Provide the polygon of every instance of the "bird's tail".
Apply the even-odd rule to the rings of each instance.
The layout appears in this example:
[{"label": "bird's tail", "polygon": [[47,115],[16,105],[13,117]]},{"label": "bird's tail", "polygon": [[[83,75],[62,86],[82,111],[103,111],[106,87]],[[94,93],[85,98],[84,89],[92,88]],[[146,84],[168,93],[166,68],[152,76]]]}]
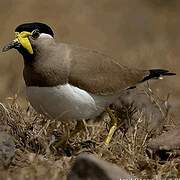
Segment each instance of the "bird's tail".
[{"label": "bird's tail", "polygon": [[172,76],[177,74],[175,73],[169,72],[168,70],[160,69],[152,69],[150,70],[149,71],[149,75],[148,75],[145,77],[144,78],[141,82],[143,82],[150,79],[160,79],[164,76]]},{"label": "bird's tail", "polygon": [[[149,69],[149,74],[142,79],[142,80],[137,83],[137,84],[142,83],[148,80],[153,79],[162,79],[164,75],[165,76],[172,76],[177,74],[175,73],[169,72],[168,70],[160,69],[151,69],[150,71]],[[127,90],[136,88],[136,85],[132,86],[131,86],[127,88]]]}]

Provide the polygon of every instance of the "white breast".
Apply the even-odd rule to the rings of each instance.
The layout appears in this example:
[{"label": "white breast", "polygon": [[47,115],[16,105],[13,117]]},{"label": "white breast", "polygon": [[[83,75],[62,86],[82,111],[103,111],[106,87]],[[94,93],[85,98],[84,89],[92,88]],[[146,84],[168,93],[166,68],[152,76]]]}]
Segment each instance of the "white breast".
[{"label": "white breast", "polygon": [[27,95],[31,104],[37,111],[46,115],[49,117],[59,119],[66,120],[70,120],[74,119],[77,120],[84,119],[93,118],[97,116],[101,113],[103,112],[104,108],[113,102],[114,98],[113,96],[109,97],[99,96],[93,95],[83,90],[68,84],[64,85],[60,85],[55,87],[27,87]]}]

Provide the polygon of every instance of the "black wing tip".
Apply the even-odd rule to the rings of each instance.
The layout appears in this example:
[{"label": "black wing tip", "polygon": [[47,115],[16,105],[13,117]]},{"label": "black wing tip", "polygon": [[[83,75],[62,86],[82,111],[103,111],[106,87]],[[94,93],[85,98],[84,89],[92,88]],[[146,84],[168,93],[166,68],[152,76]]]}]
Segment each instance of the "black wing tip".
[{"label": "black wing tip", "polygon": [[173,72],[169,72],[169,70],[161,69],[150,69],[152,70],[148,70],[150,71],[150,75],[154,75],[155,77],[158,76],[156,77],[165,76],[170,76],[175,75],[177,74]]},{"label": "black wing tip", "polygon": [[175,73],[167,72],[165,75],[166,76],[172,76],[177,74]]},{"label": "black wing tip", "polygon": [[158,79],[159,77],[166,76],[171,76],[176,75],[176,73],[170,72],[168,71],[170,70],[160,69],[153,69],[149,70],[149,72],[150,74],[148,76],[144,77],[144,79],[140,82],[143,82],[150,79]]},{"label": "black wing tip", "polygon": [[159,75],[163,75],[161,76],[166,75],[176,75],[176,73],[169,72],[169,70],[161,69],[153,69],[149,70],[150,72],[150,74]]}]

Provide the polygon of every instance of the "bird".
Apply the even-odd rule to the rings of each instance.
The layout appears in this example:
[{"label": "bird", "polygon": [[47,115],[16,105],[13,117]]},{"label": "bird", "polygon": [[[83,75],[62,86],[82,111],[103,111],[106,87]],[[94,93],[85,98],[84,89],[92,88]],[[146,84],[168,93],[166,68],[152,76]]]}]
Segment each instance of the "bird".
[{"label": "bird", "polygon": [[19,25],[15,28],[15,39],[3,47],[2,51],[5,52],[13,48],[17,50],[22,55],[24,62],[23,76],[26,86],[27,96],[32,107],[38,112],[45,115],[49,118],[57,119],[64,122],[74,120],[78,122],[84,119],[90,119],[98,117],[102,113],[107,110],[113,123],[105,142],[108,146],[117,127],[117,122],[109,108],[109,106],[115,102],[123,91],[134,88],[139,84],[151,79],[158,79],[164,76],[170,76],[176,74],[166,70],[157,68],[148,70],[133,68],[121,64],[114,58],[98,51],[62,42],[58,43],[55,41],[53,29],[47,24],[39,22],[30,22]]}]

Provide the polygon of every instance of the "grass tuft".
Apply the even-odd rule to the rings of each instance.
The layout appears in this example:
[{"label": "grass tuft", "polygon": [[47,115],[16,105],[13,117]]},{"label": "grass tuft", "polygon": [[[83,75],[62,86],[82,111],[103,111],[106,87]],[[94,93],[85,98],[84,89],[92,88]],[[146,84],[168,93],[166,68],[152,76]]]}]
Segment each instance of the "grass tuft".
[{"label": "grass tuft", "polygon": [[[139,178],[158,179],[162,179],[180,177],[180,157],[171,155],[172,157],[163,162],[158,158],[154,158],[147,149],[148,143],[151,138],[156,137],[167,129],[165,128],[172,125],[172,121],[168,121],[169,111],[162,112],[166,114],[163,127],[155,130],[149,128],[148,122],[144,115],[132,104],[123,104],[122,108],[113,106],[111,107],[118,121],[118,128],[109,147],[105,147],[103,142],[106,137],[110,124],[109,118],[106,114],[102,120],[97,122],[90,120],[85,123],[85,127],[83,131],[79,133],[74,137],[70,139],[64,147],[56,148],[53,145],[54,142],[62,138],[75,127],[75,122],[64,123],[53,120],[50,120],[41,115],[37,114],[30,106],[26,109],[21,107],[15,99],[10,103],[4,104],[0,103],[0,129],[9,132],[15,140],[16,148],[16,155],[8,170],[1,170],[0,179],[45,179],[54,180],[59,179],[59,177],[65,178],[75,157],[82,152],[89,152],[97,155],[103,159],[116,164],[124,168]],[[146,94],[149,96],[155,101],[150,94]]]}]

